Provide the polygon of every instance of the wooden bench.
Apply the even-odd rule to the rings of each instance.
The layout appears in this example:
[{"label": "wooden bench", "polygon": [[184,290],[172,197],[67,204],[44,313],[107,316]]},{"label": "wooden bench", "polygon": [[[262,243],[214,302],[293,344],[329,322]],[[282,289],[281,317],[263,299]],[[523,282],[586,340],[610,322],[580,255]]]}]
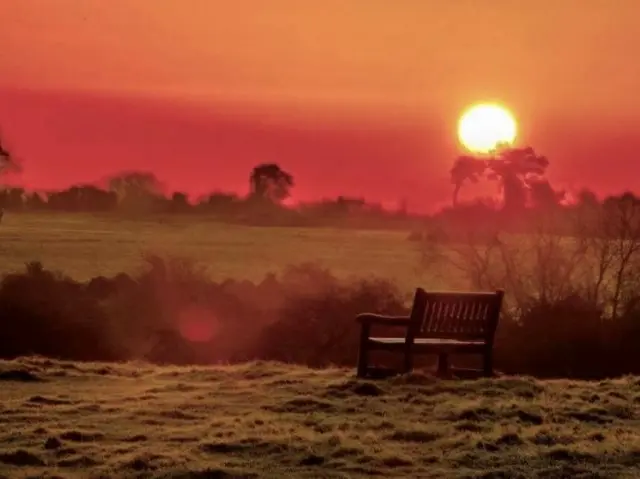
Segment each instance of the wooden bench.
[{"label": "wooden bench", "polygon": [[[359,314],[357,319],[361,324],[361,332],[357,371],[357,377],[365,377],[374,372],[369,366],[369,355],[373,350],[397,352],[404,354],[403,373],[410,372],[413,368],[413,356],[419,354],[431,354],[438,355],[438,375],[445,376],[449,374],[449,354],[477,354],[483,356],[483,368],[480,372],[485,376],[493,376],[493,342],[502,306],[504,293],[501,289],[494,292],[429,292],[417,287],[410,316],[385,316],[369,313]],[[374,325],[404,329],[404,334],[396,337],[371,337],[371,330]]]}]

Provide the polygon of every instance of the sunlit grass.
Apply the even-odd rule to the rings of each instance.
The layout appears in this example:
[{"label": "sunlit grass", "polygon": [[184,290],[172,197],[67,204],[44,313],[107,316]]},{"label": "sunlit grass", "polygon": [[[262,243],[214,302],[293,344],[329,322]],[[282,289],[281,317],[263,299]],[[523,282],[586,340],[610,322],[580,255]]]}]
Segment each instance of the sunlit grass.
[{"label": "sunlit grass", "polygon": [[352,370],[328,369],[319,371],[272,363],[249,363],[237,366],[200,368],[156,367],[144,364],[109,364],[61,362],[37,358],[26,358],[0,363],[0,420],[5,425],[0,431],[0,477],[40,477],[45,472],[72,477],[384,477],[638,477],[640,461],[640,383],[633,377],[601,382],[549,381],[510,377],[475,381],[440,381],[422,374],[374,382],[355,381]]}]

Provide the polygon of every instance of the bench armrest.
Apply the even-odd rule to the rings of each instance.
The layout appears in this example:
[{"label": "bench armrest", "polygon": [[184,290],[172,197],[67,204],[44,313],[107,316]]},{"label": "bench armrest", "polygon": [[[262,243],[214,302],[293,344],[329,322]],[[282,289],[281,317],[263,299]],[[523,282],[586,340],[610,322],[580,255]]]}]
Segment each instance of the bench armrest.
[{"label": "bench armrest", "polygon": [[408,327],[410,324],[410,316],[390,316],[371,313],[362,313],[357,316],[356,319],[359,323],[371,325],[372,324],[390,326],[401,326]]}]

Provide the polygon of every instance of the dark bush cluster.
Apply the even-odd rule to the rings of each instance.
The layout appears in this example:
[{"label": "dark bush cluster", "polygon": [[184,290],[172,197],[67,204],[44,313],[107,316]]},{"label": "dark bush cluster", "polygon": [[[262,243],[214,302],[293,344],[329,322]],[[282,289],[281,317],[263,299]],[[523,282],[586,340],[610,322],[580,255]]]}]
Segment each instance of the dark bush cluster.
[{"label": "dark bush cluster", "polygon": [[278,277],[271,274],[258,283],[230,279],[220,282],[212,282],[197,265],[185,260],[148,257],[144,269],[135,275],[121,274],[111,278],[97,277],[83,283],[45,269],[40,263],[27,264],[25,272],[6,275],[0,283],[0,315],[3,333],[0,337],[0,356],[6,358],[29,354],[76,360],[119,360],[142,359],[160,363],[193,363],[232,362],[250,359],[271,359],[296,362],[319,366],[335,363],[345,365],[354,364],[358,330],[353,319],[358,312],[371,309],[391,313],[404,312],[404,302],[399,292],[389,283],[382,281],[363,281],[344,284],[327,271],[312,265],[291,266]]},{"label": "dark bush cluster", "polygon": [[[359,329],[354,317],[363,310],[391,314],[406,314],[410,297],[402,294],[390,283],[379,279],[340,281],[329,272],[311,264],[290,267],[278,276],[269,274],[260,282],[228,280],[213,283],[197,265],[187,261],[150,257],[137,275],[121,274],[111,278],[97,277],[83,283],[45,269],[40,263],[27,264],[25,272],[6,275],[0,283],[0,317],[3,323],[0,338],[0,356],[6,358],[32,354],[72,360],[124,360],[141,359],[159,363],[183,364],[245,361],[254,359],[275,360],[320,367],[330,365],[355,366]],[[603,377],[640,372],[640,350],[635,346],[640,339],[640,311],[628,307],[614,320],[578,294],[568,294],[552,301],[535,301],[518,314],[512,304],[503,314],[497,334],[496,354],[497,368],[506,373],[572,377]]]}]

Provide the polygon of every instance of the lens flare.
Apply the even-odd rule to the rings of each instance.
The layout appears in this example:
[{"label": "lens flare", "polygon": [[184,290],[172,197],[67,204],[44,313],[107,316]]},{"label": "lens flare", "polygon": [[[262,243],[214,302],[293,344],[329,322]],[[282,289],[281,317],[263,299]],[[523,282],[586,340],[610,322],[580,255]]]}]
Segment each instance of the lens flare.
[{"label": "lens flare", "polygon": [[181,312],[178,317],[178,329],[182,337],[191,342],[207,342],[212,340],[218,332],[218,322],[213,314],[209,311],[202,308],[192,307]]}]

